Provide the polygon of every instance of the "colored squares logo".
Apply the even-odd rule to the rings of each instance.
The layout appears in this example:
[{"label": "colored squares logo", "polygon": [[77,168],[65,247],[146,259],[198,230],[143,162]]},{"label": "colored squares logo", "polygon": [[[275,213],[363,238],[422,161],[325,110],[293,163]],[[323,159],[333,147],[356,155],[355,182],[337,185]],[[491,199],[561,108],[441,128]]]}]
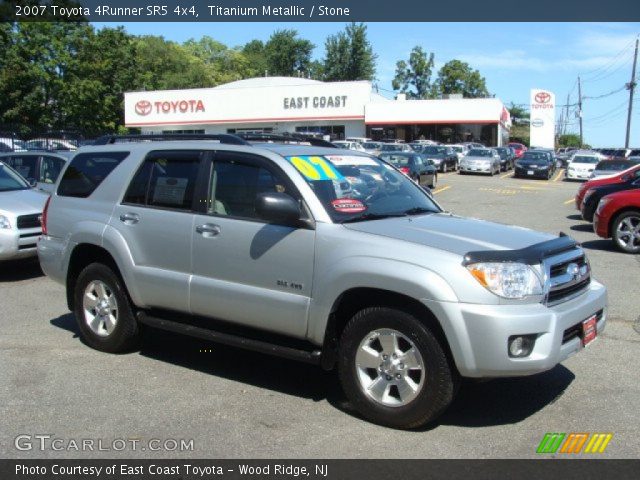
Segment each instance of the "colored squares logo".
[{"label": "colored squares logo", "polygon": [[592,454],[604,453],[613,436],[613,433],[546,433],[543,438],[538,447],[535,453],[542,454],[553,454],[557,453],[564,454],[577,454],[581,453]]}]

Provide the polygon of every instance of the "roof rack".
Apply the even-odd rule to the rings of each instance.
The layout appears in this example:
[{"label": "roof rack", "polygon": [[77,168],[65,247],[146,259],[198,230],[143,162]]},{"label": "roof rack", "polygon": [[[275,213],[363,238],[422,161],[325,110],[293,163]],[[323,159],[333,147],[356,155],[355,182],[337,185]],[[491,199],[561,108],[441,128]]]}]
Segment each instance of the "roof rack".
[{"label": "roof rack", "polygon": [[97,138],[92,145],[104,145],[122,143],[139,143],[149,141],[165,141],[188,140],[215,140],[222,144],[241,145],[250,145],[247,141],[239,136],[231,134],[139,134],[135,135],[107,135]]},{"label": "roof rack", "polygon": [[314,146],[332,148],[337,148],[336,146],[326,140],[306,135],[299,134],[291,132],[278,133],[280,134],[270,133],[239,133],[237,136],[249,142],[296,144],[308,144]]}]

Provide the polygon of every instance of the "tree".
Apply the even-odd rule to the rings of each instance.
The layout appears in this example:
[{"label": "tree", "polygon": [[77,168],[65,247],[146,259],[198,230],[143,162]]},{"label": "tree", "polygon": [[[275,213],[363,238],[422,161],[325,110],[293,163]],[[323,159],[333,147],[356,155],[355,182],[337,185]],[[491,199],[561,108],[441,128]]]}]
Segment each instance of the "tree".
[{"label": "tree", "polygon": [[574,147],[578,148],[581,147],[579,135],[571,133],[570,134],[566,134],[558,136],[558,143],[559,147]]},{"label": "tree", "polygon": [[278,30],[272,34],[265,46],[265,54],[267,62],[267,69],[270,76],[296,76],[300,74],[307,74],[311,61],[311,56],[314,46],[310,41],[298,38],[298,34],[296,30]]},{"label": "tree", "polygon": [[367,38],[367,27],[363,24],[352,23],[346,26],[345,31],[328,37],[325,43],[326,54],[324,61],[324,79],[330,81],[367,80],[373,80],[376,72],[375,62],[377,57],[374,53],[371,45]]},{"label": "tree", "polygon": [[448,62],[439,70],[437,79],[435,83],[435,91],[438,95],[455,94],[462,94],[464,98],[482,98],[488,96],[485,78],[481,76],[478,70],[473,70],[468,63],[455,59]]},{"label": "tree", "polygon": [[528,125],[530,120],[530,113],[526,109],[511,102],[509,107],[507,107],[511,117],[512,124],[517,125],[524,124]]},{"label": "tree", "polygon": [[268,66],[265,50],[265,46],[263,42],[259,40],[253,40],[242,46],[242,52],[246,58],[251,71],[249,76],[253,77],[258,76],[263,76],[267,74]]},{"label": "tree", "polygon": [[424,99],[433,97],[433,91],[431,83],[431,77],[434,64],[434,53],[427,54],[420,46],[415,46],[411,51],[408,63],[403,60],[397,62],[396,67],[396,73],[392,83],[394,89],[406,94],[408,98],[415,99]]}]

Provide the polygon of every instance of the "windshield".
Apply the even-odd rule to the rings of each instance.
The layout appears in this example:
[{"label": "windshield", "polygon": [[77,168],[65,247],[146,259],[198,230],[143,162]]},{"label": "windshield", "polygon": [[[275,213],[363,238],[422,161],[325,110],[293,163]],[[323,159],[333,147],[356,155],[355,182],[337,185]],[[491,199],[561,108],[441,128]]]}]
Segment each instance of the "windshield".
[{"label": "windshield", "polygon": [[494,155],[493,154],[490,150],[486,149],[471,149],[468,155],[470,157],[491,157]]},{"label": "windshield", "polygon": [[17,190],[29,189],[30,185],[18,174],[12,170],[8,167],[0,163],[0,192],[14,191]]},{"label": "windshield", "polygon": [[379,149],[381,145],[380,143],[370,142],[366,142],[361,145],[366,149]]},{"label": "windshield", "polygon": [[404,149],[403,145],[397,144],[383,144],[381,148],[381,151],[403,151]]},{"label": "windshield", "polygon": [[452,149],[457,152],[464,152],[464,147],[460,146],[451,146]]},{"label": "windshield", "polygon": [[447,148],[445,147],[433,146],[426,146],[422,148],[422,153],[430,155],[442,155],[446,154],[447,150]]},{"label": "windshield", "polygon": [[314,191],[334,222],[339,223],[383,218],[387,217],[440,212],[440,208],[424,190],[406,176],[388,164],[376,158],[366,156],[346,155],[335,155],[315,156],[303,155],[285,158],[298,170]]},{"label": "windshield", "polygon": [[602,161],[596,166],[595,170],[602,171],[621,171],[633,166],[632,162],[622,161]]},{"label": "windshield", "polygon": [[409,165],[412,157],[411,155],[391,154],[379,155],[381,159],[386,161],[397,167],[405,166]]},{"label": "windshield", "polygon": [[599,163],[600,160],[596,157],[588,156],[575,156],[572,161],[571,163],[595,164]]},{"label": "windshield", "polygon": [[523,160],[547,160],[548,158],[546,154],[545,153],[528,151],[523,154],[522,159]]}]

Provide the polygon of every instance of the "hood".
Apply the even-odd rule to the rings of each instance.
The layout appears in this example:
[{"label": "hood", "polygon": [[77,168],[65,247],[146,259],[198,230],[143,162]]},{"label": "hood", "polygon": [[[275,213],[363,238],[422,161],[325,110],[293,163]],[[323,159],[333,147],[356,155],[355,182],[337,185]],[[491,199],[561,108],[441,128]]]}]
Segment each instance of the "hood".
[{"label": "hood", "polygon": [[14,216],[37,213],[41,213],[48,196],[48,195],[33,189],[21,190],[5,192],[0,192],[0,212],[5,212]]},{"label": "hood", "polygon": [[470,218],[466,218],[444,213],[425,215],[358,222],[343,225],[348,229],[397,239],[443,250],[462,256],[471,251],[519,249],[555,238],[555,236],[520,227],[501,224]]}]

